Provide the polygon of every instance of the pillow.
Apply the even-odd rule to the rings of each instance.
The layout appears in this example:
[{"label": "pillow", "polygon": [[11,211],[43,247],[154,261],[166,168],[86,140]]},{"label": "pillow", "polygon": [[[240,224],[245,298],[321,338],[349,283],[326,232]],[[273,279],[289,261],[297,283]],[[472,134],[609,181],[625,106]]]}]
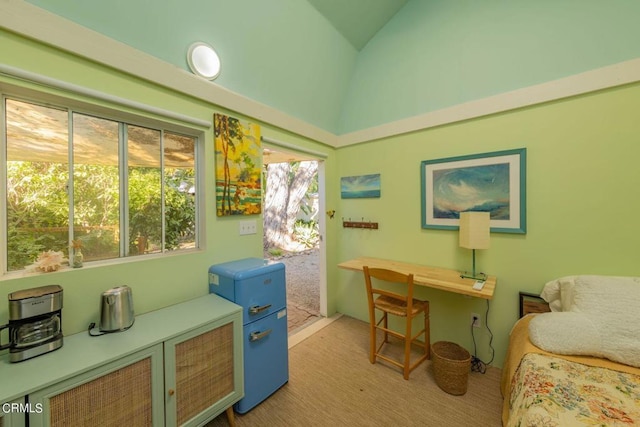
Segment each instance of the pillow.
[{"label": "pillow", "polygon": [[592,308],[602,302],[606,304],[613,302],[626,301],[628,295],[632,295],[636,292],[640,292],[640,277],[605,276],[591,275],[584,275],[580,276],[568,276],[553,280],[546,283],[540,295],[549,305],[552,312],[567,311],[574,311],[576,294],[580,294],[579,299],[584,300],[583,304]]},{"label": "pillow", "polygon": [[[626,311],[629,316],[634,315],[640,306],[640,278],[635,277],[593,276],[576,276],[573,281],[573,285],[563,290],[562,301],[563,311],[599,312],[612,313]],[[637,323],[637,318],[633,321]]]},{"label": "pillow", "polygon": [[602,346],[600,336],[589,317],[583,313],[562,312],[552,313],[537,314],[529,323],[529,330],[530,338],[533,344],[547,351],[558,354],[589,355],[604,357],[601,350]]},{"label": "pillow", "polygon": [[[549,305],[552,312],[566,311],[563,307],[563,294],[565,300],[570,297],[571,290],[574,284],[574,280],[576,276],[569,276],[561,278],[546,283],[540,295]],[[568,300],[565,304],[569,302]]]},{"label": "pillow", "polygon": [[529,331],[531,342],[542,349],[556,354],[573,355],[581,355],[599,357],[636,367],[640,367],[640,324],[619,323],[624,319],[619,315],[608,317],[578,312],[550,312],[536,315],[529,323]]},{"label": "pillow", "polygon": [[640,322],[637,318],[637,311],[640,306],[640,277],[590,276],[571,276],[549,282],[543,291],[551,306],[552,301],[563,311],[539,314],[529,323],[529,330],[532,343],[544,350],[559,354],[587,355],[605,358],[632,366],[640,367]]}]

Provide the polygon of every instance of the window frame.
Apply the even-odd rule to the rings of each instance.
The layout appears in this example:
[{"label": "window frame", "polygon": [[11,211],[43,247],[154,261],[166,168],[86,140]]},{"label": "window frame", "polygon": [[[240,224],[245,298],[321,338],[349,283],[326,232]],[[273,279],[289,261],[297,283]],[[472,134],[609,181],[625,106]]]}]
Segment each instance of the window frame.
[{"label": "window frame", "polygon": [[[5,105],[7,99],[58,109],[64,109],[70,118],[69,125],[70,131],[73,124],[71,117],[76,113],[118,122],[119,134],[126,133],[121,131],[129,125],[154,129],[160,132],[162,142],[160,146],[161,160],[160,170],[164,173],[164,136],[167,132],[192,138],[194,139],[194,160],[196,191],[195,216],[195,248],[168,250],[163,246],[160,252],[146,254],[130,255],[128,249],[128,237],[129,224],[127,212],[129,202],[127,193],[122,193],[122,186],[127,182],[121,182],[120,196],[120,229],[125,231],[119,243],[121,249],[118,257],[86,262],[84,269],[96,266],[111,265],[163,257],[180,255],[204,250],[205,234],[204,171],[204,128],[191,124],[183,123],[175,119],[95,99],[73,93],[69,94],[60,94],[23,87],[0,81],[0,162],[3,166],[0,170],[0,236],[5,244],[0,253],[0,279],[13,277],[27,273],[25,269],[8,271],[7,246],[8,242],[7,211],[7,170],[5,166],[7,161],[7,130]],[[119,140],[119,169],[127,159],[121,155],[124,149],[126,157],[127,141]],[[163,244],[165,231],[164,178],[162,182],[162,222]],[[73,136],[68,138],[69,150],[73,149]],[[73,210],[69,214],[70,227],[73,227]],[[73,177],[70,176],[69,185],[73,185]],[[69,198],[70,208],[74,199]],[[65,268],[59,271],[68,271],[72,268]]]}]

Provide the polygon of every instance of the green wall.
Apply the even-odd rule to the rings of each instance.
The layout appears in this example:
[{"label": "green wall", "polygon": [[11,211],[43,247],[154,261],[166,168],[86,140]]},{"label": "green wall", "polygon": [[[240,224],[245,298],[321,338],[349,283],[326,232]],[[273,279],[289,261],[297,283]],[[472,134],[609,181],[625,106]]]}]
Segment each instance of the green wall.
[{"label": "green wall", "polygon": [[[262,257],[262,216],[217,218],[215,208],[213,128],[204,131],[204,194],[206,238],[202,250],[186,254],[178,254],[151,259],[131,259],[109,265],[93,266],[89,263],[83,268],[45,274],[28,275],[12,274],[0,277],[0,324],[8,320],[7,295],[16,290],[51,284],[61,285],[64,290],[63,329],[66,335],[85,330],[90,322],[98,321],[100,296],[103,291],[118,285],[127,285],[132,288],[136,313],[140,314],[206,294],[208,290],[207,270],[210,265],[244,257]],[[250,120],[241,114],[227,111],[215,105],[199,101],[67,54],[63,52],[0,30],[0,47],[2,63],[160,108],[211,121],[214,112],[226,113],[245,120]],[[335,188],[332,176],[336,176],[333,149],[296,136],[262,122],[262,135],[328,154],[325,163],[328,185]],[[257,235],[239,236],[239,220],[257,219],[258,231]],[[60,94],[59,92],[0,75],[0,82]],[[333,228],[328,227],[327,246],[331,248]],[[335,301],[329,298],[328,307],[330,315],[335,311]],[[336,264],[335,255],[328,255],[328,262]],[[335,204],[335,199],[328,195],[328,203]],[[61,94],[72,98],[81,99],[73,94]],[[329,274],[330,281],[335,276],[334,272]]]},{"label": "green wall", "polygon": [[[638,275],[640,224],[637,219],[640,208],[639,188],[640,124],[637,113],[640,109],[640,83],[582,96],[340,149],[338,155],[340,176],[381,173],[381,199],[341,199],[338,217],[379,221],[380,230],[339,229],[338,238],[338,257],[341,261],[360,256],[372,256],[468,271],[471,265],[471,250],[458,248],[458,231],[421,229],[420,161],[525,147],[527,151],[527,231],[526,235],[491,233],[491,249],[475,251],[479,269],[497,277],[498,283],[489,311],[489,325],[494,334],[495,364],[501,367],[508,340],[508,334],[517,316],[518,291],[539,292],[546,282],[558,277],[577,274]],[[487,306],[483,300],[422,288],[419,296],[431,300],[432,341],[451,340],[473,350],[469,326],[471,312],[484,314]],[[339,311],[366,321],[366,299],[362,274],[340,270],[336,292]],[[486,362],[490,358],[488,333],[484,329],[478,336],[478,356]]]}]

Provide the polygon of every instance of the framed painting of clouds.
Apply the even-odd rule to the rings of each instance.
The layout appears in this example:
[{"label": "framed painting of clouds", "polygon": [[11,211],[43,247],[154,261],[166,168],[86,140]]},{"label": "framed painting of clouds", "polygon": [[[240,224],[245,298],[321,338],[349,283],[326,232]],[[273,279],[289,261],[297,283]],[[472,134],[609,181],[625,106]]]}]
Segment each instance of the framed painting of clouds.
[{"label": "framed painting of clouds", "polygon": [[421,186],[422,228],[447,229],[458,229],[460,211],[490,211],[491,232],[526,233],[526,148],[518,149],[424,161],[421,162]]}]

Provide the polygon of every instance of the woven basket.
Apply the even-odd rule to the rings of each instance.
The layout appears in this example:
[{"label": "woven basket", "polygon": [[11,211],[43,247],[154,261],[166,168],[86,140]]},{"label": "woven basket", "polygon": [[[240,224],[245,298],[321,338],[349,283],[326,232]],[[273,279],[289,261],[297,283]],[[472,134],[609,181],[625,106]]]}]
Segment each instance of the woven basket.
[{"label": "woven basket", "polygon": [[431,348],[432,363],[436,384],[444,391],[453,395],[461,395],[465,394],[467,390],[468,380],[471,364],[471,355],[467,350],[455,343],[442,341],[433,344]]}]

